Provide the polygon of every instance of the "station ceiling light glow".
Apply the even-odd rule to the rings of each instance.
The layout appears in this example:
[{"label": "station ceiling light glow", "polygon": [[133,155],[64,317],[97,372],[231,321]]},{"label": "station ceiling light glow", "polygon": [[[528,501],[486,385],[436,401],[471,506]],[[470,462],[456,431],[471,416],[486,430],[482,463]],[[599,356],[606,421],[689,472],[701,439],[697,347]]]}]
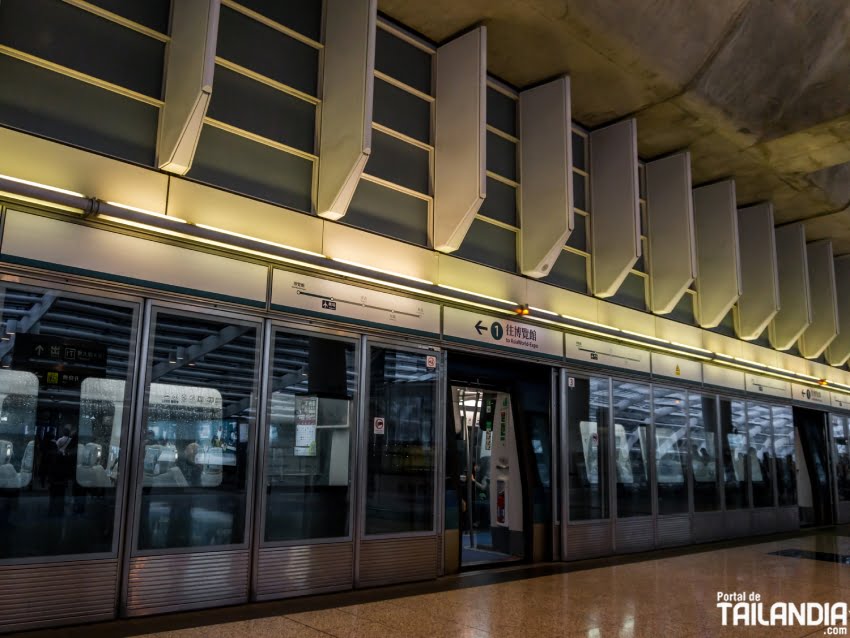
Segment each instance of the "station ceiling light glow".
[{"label": "station ceiling light glow", "polygon": [[[85,212],[96,218],[237,252],[256,256],[348,279],[352,279],[504,315],[520,315],[533,322],[556,326],[562,330],[594,335],[613,342],[620,342],[763,375],[814,386],[824,386],[850,393],[850,386],[817,376],[801,373],[739,357],[591,321],[445,284],[436,284],[428,280],[339,258],[331,258],[319,253],[203,224],[193,224],[180,218],[115,202],[103,202],[69,190],[0,174],[0,192],[9,192],[12,196],[27,200],[33,199],[66,209]],[[358,272],[358,270],[384,275],[390,279],[381,278]],[[553,318],[536,317],[532,312]]]}]

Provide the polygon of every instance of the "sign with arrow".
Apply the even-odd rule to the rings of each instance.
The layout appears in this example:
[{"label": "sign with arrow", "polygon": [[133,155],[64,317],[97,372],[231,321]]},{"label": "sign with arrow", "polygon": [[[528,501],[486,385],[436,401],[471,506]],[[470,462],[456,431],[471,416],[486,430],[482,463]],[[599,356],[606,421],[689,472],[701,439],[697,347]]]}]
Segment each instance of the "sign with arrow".
[{"label": "sign with arrow", "polygon": [[13,365],[16,369],[30,371],[38,377],[40,384],[67,387],[78,387],[86,377],[105,377],[107,361],[107,349],[104,344],[88,340],[83,340],[28,333],[19,333],[14,336],[13,355]]},{"label": "sign with arrow", "polygon": [[499,318],[452,308],[445,307],[443,317],[443,333],[446,338],[484,345],[494,346],[551,357],[561,358],[563,354],[563,333],[542,327],[535,324],[515,321],[508,318]]}]

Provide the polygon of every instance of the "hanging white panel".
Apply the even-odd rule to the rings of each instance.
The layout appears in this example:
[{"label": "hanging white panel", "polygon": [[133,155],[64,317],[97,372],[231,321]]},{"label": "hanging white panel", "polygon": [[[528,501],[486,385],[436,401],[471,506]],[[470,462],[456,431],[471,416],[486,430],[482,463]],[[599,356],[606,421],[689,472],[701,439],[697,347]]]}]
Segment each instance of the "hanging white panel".
[{"label": "hanging white panel", "polygon": [[561,77],[553,81],[520,93],[520,172],[522,179],[520,210],[520,258],[522,275],[537,278],[548,274],[574,227],[571,172],[572,164],[570,82],[568,77]]},{"label": "hanging white panel", "polygon": [[326,0],[325,45],[323,50],[322,97],[316,210],[319,216],[335,220],[345,215],[371,151],[377,0]]},{"label": "hanging white panel", "polygon": [[443,252],[452,252],[459,248],[486,195],[486,28],[482,26],[470,31],[439,47],[435,56],[436,92],[433,235],[434,249]]},{"label": "hanging white panel", "polygon": [[818,358],[838,335],[838,321],[836,288],[832,244],[828,239],[806,244],[812,316],[812,323],[801,335],[798,344],[801,355],[806,358]]},{"label": "hanging white panel", "polygon": [[741,293],[733,312],[736,334],[741,340],[752,340],[758,338],[779,310],[780,304],[778,276],[777,271],[773,207],[771,203],[763,203],[738,210],[738,222],[740,249]]},{"label": "hanging white panel", "polygon": [[591,196],[591,258],[593,277],[593,294],[598,297],[609,297],[615,294],[641,254],[637,142],[636,135],[636,120],[629,119],[594,131],[590,134]]},{"label": "hanging white panel", "polygon": [[850,254],[834,259],[835,278],[837,297],[837,306],[839,331],[838,335],[830,344],[826,352],[827,361],[834,366],[843,366],[850,357]]},{"label": "hanging white panel", "polygon": [[690,286],[696,276],[696,258],[691,181],[690,152],[683,152],[646,163],[645,167],[648,256],[647,262],[650,285],[650,311],[657,314],[666,314],[672,311]]},{"label": "hanging white panel", "polygon": [[772,347],[778,350],[789,350],[812,322],[809,285],[808,266],[805,238],[805,228],[801,222],[775,229],[775,238],[779,289],[780,309],[769,326],[769,338]]},{"label": "hanging white panel", "polygon": [[165,75],[164,102],[160,116],[157,146],[157,163],[160,169],[182,175],[186,174],[191,167],[212,92],[220,6],[220,0],[204,0],[196,2],[172,2],[171,25],[171,38],[169,43]]},{"label": "hanging white panel", "polygon": [[697,252],[696,303],[695,307],[697,322],[702,328],[713,328],[720,324],[739,297],[741,289],[737,213],[734,181],[727,180],[693,189],[695,231]]}]

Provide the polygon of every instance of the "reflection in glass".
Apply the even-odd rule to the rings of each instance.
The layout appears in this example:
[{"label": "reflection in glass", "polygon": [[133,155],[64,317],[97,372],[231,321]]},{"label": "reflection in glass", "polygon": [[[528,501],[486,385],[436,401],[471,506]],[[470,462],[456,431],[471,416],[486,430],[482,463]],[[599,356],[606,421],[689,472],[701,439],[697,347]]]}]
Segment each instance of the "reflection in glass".
[{"label": "reflection in glass", "polygon": [[778,491],[778,506],[797,506],[795,433],[794,429],[792,408],[788,406],[771,406],[775,456],[776,476]]},{"label": "reflection in glass", "polygon": [[747,418],[749,442],[748,452],[752,483],[753,507],[774,507],[772,458],[774,454],[770,407],[762,404],[748,403],[747,408]]},{"label": "reflection in glass", "polygon": [[58,293],[5,286],[0,293],[2,308],[0,391],[0,559],[112,552],[114,545],[114,523],[116,516],[116,488],[120,477],[122,434],[126,429],[129,381],[133,365],[136,313],[133,307]]},{"label": "reflection in glass", "polygon": [[435,395],[437,375],[435,367],[428,367],[426,354],[373,347],[370,352],[369,402],[366,434],[368,439],[366,493],[365,530],[366,534],[398,533],[434,530],[435,434]]},{"label": "reflection in glass", "polygon": [[149,368],[147,378],[147,408],[142,447],[142,494],[138,541],[139,550],[241,544],[244,539],[249,440],[253,434],[256,410],[258,343],[256,325],[158,312],[153,322]]},{"label": "reflection in glass", "polygon": [[689,512],[687,469],[688,465],[686,399],[685,391],[657,387],[653,388],[653,412],[655,428],[655,448],[658,504],[658,515],[685,513]]},{"label": "reflection in glass", "polygon": [[617,517],[652,515],[647,428],[650,418],[649,385],[630,382],[614,381],[613,388],[615,465],[617,485]]},{"label": "reflection in glass", "polygon": [[328,338],[306,336],[279,331],[275,334],[268,409],[269,437],[266,459],[266,503],[265,542],[342,537],[349,535],[350,457],[356,377],[354,344]]},{"label": "reflection in glass", "polygon": [[592,378],[588,379],[574,378],[572,386],[567,388],[567,421],[569,444],[569,521],[605,519],[609,517],[609,470],[608,463],[609,437],[609,383],[607,378]]},{"label": "reflection in glass", "polygon": [[720,423],[723,452],[724,485],[727,510],[749,508],[747,481],[747,476],[749,469],[744,403],[736,400],[720,399]]},{"label": "reflection in glass", "polygon": [[850,500],[850,449],[848,449],[848,442],[845,427],[847,418],[832,414],[830,418],[835,449],[835,467],[838,495],[839,500]]},{"label": "reflection in glass", "polygon": [[720,511],[720,494],[717,471],[717,414],[715,397],[689,393],[689,432],[691,459],[691,465],[693,473],[694,512]]}]

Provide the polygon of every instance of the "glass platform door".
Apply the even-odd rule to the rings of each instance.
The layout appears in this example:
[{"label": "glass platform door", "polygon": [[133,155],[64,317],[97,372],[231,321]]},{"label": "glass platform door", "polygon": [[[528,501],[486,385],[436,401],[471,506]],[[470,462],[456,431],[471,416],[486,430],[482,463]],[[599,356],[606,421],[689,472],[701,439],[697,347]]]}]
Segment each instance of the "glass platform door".
[{"label": "glass platform door", "polygon": [[433,349],[405,347],[374,342],[366,346],[363,377],[366,381],[366,396],[361,415],[359,514],[359,536],[356,573],[356,586],[369,586],[436,577],[439,571],[440,555],[437,515],[437,469],[443,445],[438,419],[441,411],[438,407],[442,363],[440,353]]}]

